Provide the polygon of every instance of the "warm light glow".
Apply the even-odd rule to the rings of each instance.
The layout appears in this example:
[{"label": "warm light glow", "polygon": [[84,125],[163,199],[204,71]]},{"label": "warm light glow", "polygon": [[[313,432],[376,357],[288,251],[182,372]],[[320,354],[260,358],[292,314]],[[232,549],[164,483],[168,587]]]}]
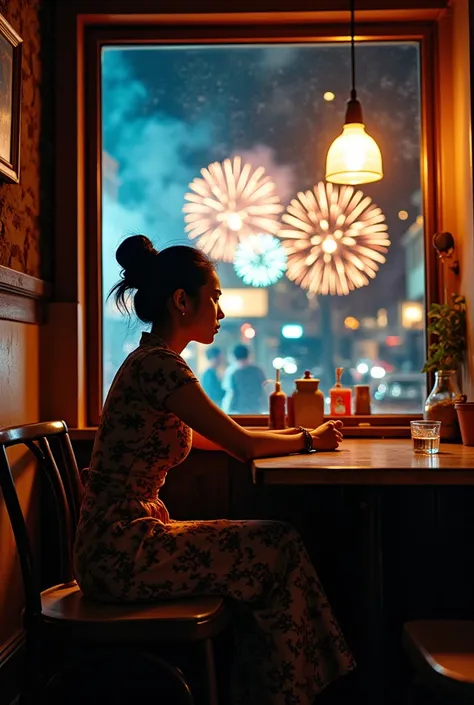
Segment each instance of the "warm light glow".
[{"label": "warm light glow", "polygon": [[242,318],[246,317],[261,318],[268,315],[268,290],[263,288],[258,289],[248,288],[224,288],[222,295],[219,299],[221,307],[227,318]]},{"label": "warm light glow", "polygon": [[345,318],[344,322],[344,326],[349,329],[353,330],[357,330],[360,326],[360,324],[357,318],[350,316],[349,316]]},{"label": "warm light glow", "polygon": [[370,373],[371,377],[375,379],[381,379],[386,376],[386,372],[384,368],[380,366],[375,366],[371,368]]},{"label": "warm light glow", "polygon": [[330,183],[319,182],[311,191],[299,192],[291,202],[282,218],[283,224],[279,235],[283,240],[283,246],[288,256],[287,273],[288,278],[313,294],[347,295],[354,289],[367,285],[375,277],[380,265],[386,261],[385,254],[390,244],[384,213],[360,190],[356,191],[350,186],[337,186]]},{"label": "warm light glow", "polygon": [[365,126],[361,123],[349,123],[344,125],[342,134],[334,140],[328,151],[326,163],[326,180],[333,183],[354,185],[374,182],[382,179],[383,175],[381,152],[375,140],[365,132]]},{"label": "warm light glow", "polygon": [[247,327],[243,332],[243,336],[247,339],[252,339],[255,337],[256,333],[255,329],[251,327]]},{"label": "warm light glow", "polygon": [[328,237],[323,241],[321,246],[324,252],[330,254],[334,253],[337,249],[337,244],[333,237]]},{"label": "warm light glow", "polygon": [[418,302],[404,302],[402,305],[402,326],[405,328],[421,328],[424,317],[424,308],[422,304]]},{"label": "warm light glow", "polygon": [[382,328],[387,326],[388,325],[388,321],[387,310],[383,308],[378,310],[377,315],[377,325]]},{"label": "warm light glow", "polygon": [[240,214],[231,212],[227,215],[225,219],[227,225],[232,231],[237,232],[241,230],[243,225],[243,219]]},{"label": "warm light glow", "polygon": [[329,91],[326,91],[323,96],[324,100],[329,102],[334,100],[335,99],[335,95],[333,92]]},{"label": "warm light glow", "polygon": [[241,157],[237,156],[232,159],[212,163],[206,168],[201,169],[202,178],[196,178],[189,184],[190,192],[185,194],[186,203],[183,208],[186,232],[206,254],[217,260],[232,262],[239,243],[247,237],[261,232],[277,234],[280,228],[279,215],[283,209],[276,191],[275,183],[266,175],[263,166],[255,169],[249,164],[242,164]]},{"label": "warm light glow", "polygon": [[220,301],[221,306],[224,311],[225,307],[225,312],[227,316],[237,316],[242,314],[244,310],[244,302],[242,297],[238,295],[227,295],[223,294]]},{"label": "warm light glow", "polygon": [[408,212],[405,210],[400,210],[398,213],[398,218],[401,220],[407,220],[408,218]]}]

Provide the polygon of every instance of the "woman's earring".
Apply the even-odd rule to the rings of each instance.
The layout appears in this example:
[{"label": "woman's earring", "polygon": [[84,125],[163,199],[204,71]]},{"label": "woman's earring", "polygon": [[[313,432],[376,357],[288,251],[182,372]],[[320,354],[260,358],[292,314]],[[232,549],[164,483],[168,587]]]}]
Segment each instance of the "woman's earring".
[{"label": "woman's earring", "polygon": [[182,316],[186,315],[185,314],[185,311],[184,310],[181,312]]}]

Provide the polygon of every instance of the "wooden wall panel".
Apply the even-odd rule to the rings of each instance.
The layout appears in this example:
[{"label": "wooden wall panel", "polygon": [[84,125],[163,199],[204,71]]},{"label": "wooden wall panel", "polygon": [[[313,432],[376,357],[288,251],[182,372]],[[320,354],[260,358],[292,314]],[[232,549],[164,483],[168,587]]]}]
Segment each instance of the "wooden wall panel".
[{"label": "wooden wall panel", "polygon": [[[53,219],[52,196],[52,84],[51,69],[53,38],[51,31],[52,3],[35,0],[0,0],[0,12],[23,40],[22,85],[21,107],[20,184],[11,184],[0,181],[0,426],[18,425],[39,420],[39,323],[45,314],[41,303],[50,293],[44,280],[51,280]],[[22,585],[13,537],[3,501],[0,495],[0,704],[11,701],[11,694],[18,691],[19,670],[16,659],[21,641],[19,634],[23,604]],[[34,467],[20,459],[13,467],[21,499],[35,543],[38,536],[38,485]],[[48,43],[41,43],[41,29],[48,29]]]}]

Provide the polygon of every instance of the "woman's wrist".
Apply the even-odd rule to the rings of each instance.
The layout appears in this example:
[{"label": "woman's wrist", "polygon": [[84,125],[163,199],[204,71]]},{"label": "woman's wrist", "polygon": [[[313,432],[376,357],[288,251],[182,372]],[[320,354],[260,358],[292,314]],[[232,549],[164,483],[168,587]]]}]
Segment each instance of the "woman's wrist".
[{"label": "woman's wrist", "polygon": [[312,434],[306,429],[301,426],[297,428],[302,434],[303,450],[308,453],[311,453],[315,451]]}]

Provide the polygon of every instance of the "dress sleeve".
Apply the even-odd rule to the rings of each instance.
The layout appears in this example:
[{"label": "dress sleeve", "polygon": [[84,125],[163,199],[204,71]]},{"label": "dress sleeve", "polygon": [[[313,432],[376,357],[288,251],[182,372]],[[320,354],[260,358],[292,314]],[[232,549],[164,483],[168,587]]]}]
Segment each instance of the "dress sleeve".
[{"label": "dress sleeve", "polygon": [[166,399],[176,390],[189,383],[198,383],[198,380],[186,362],[177,354],[169,350],[153,350],[144,356],[139,367],[139,384],[149,403],[155,408],[159,410],[166,408]]}]

